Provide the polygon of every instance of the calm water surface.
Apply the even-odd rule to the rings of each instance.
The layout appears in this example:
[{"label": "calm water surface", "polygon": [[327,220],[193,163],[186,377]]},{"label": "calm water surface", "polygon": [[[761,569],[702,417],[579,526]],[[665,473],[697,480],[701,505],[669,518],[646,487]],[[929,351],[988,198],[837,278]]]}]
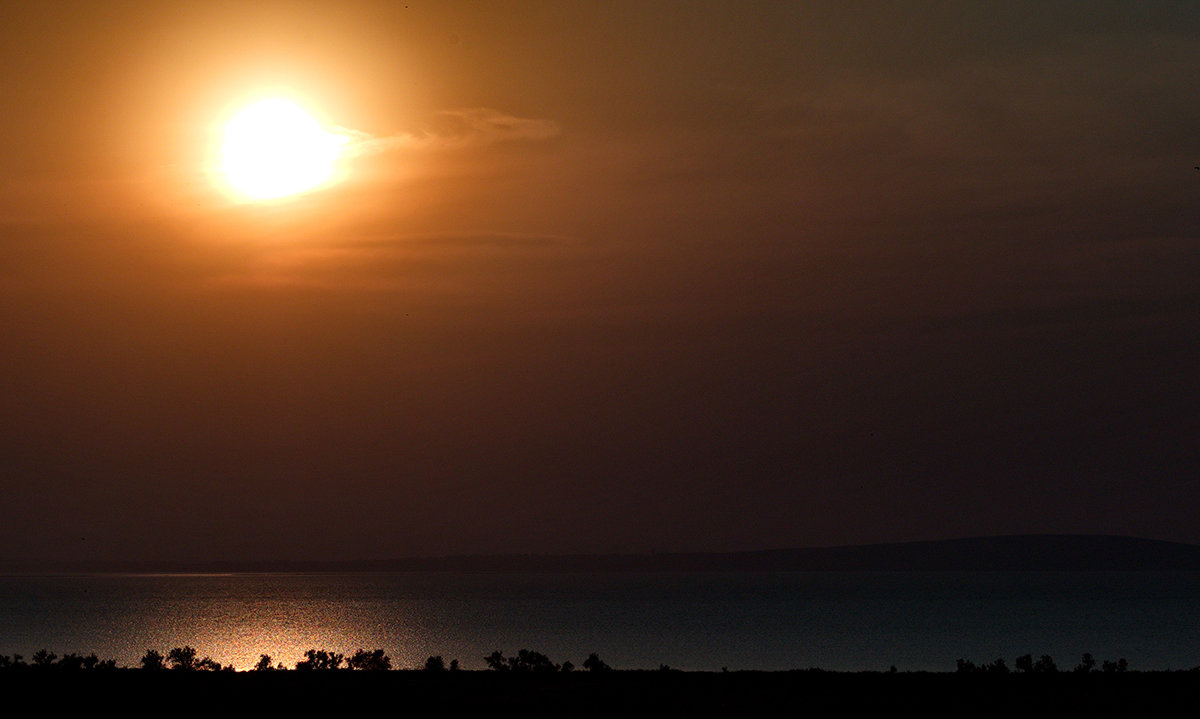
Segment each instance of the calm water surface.
[{"label": "calm water surface", "polygon": [[292,666],[311,647],[342,651],[383,647],[400,667],[414,667],[433,654],[459,659],[464,668],[484,668],[483,657],[497,648],[509,654],[526,647],[578,665],[592,651],[617,668],[656,668],[661,664],[692,670],[821,668],[843,670],[952,670],[959,656],[980,662],[1023,654],[1052,654],[1061,666],[1073,666],[1084,651],[1100,659],[1126,657],[1134,669],[1192,668],[1200,662],[1200,572],[956,573],[831,572],[827,573],[706,573],[588,574],[454,573],[0,576],[0,654],[31,654],[42,647],[57,652],[93,652],[132,667],[147,649],[190,645],[221,662],[249,669],[263,652]]}]

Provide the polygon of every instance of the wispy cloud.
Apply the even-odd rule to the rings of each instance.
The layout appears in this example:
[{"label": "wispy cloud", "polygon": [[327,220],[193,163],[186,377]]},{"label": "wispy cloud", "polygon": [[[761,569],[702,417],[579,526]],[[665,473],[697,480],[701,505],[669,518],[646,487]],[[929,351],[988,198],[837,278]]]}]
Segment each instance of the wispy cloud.
[{"label": "wispy cloud", "polygon": [[439,112],[432,124],[419,129],[399,132],[388,136],[374,136],[364,132],[347,128],[334,128],[334,131],[349,138],[347,150],[350,154],[365,155],[401,149],[453,149],[485,146],[504,142],[545,140],[560,135],[559,124],[551,120],[519,117],[488,108],[464,108]]}]

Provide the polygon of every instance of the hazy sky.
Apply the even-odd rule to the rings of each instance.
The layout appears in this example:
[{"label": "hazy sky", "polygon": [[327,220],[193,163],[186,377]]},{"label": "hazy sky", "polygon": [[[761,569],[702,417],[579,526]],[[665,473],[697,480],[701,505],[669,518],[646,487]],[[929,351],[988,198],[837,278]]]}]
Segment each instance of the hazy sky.
[{"label": "hazy sky", "polygon": [[[1192,2],[459,2],[4,2],[0,11],[0,557],[323,558],[474,553],[749,549],[1017,533],[1111,533],[1200,542],[1200,171],[1200,13]],[[236,202],[216,182],[213,157],[223,123],[244,103],[284,93],[359,140],[336,185],[287,202]]]}]

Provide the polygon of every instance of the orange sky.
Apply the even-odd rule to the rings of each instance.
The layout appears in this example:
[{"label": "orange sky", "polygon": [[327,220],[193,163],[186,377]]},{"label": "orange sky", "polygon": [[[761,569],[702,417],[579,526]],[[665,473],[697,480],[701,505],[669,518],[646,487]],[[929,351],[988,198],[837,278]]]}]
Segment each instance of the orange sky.
[{"label": "orange sky", "polygon": [[[1180,4],[1038,3],[642,2],[407,2],[6,3],[0,11],[4,128],[0,140],[0,557],[331,558],[467,552],[758,548],[1028,532],[1100,532],[1200,542],[1190,511],[1196,503],[1197,314],[1197,102],[1191,70],[1200,58],[1200,23]],[[343,182],[288,202],[236,204],[212,182],[220,123],[245,102],[279,92],[303,100],[326,124],[352,130],[364,152],[345,159]]]}]

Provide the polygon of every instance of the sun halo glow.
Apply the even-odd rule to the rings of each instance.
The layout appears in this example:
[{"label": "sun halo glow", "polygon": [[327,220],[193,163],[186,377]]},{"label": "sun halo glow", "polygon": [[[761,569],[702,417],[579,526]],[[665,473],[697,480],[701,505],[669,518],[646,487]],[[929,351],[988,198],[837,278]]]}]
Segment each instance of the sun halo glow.
[{"label": "sun halo glow", "polygon": [[272,200],[311,191],[329,182],[333,175],[335,163],[348,138],[328,131],[315,119],[295,103],[281,98],[268,98],[249,105],[238,112],[225,126],[220,158],[221,173],[229,186],[241,195],[252,200]]}]

